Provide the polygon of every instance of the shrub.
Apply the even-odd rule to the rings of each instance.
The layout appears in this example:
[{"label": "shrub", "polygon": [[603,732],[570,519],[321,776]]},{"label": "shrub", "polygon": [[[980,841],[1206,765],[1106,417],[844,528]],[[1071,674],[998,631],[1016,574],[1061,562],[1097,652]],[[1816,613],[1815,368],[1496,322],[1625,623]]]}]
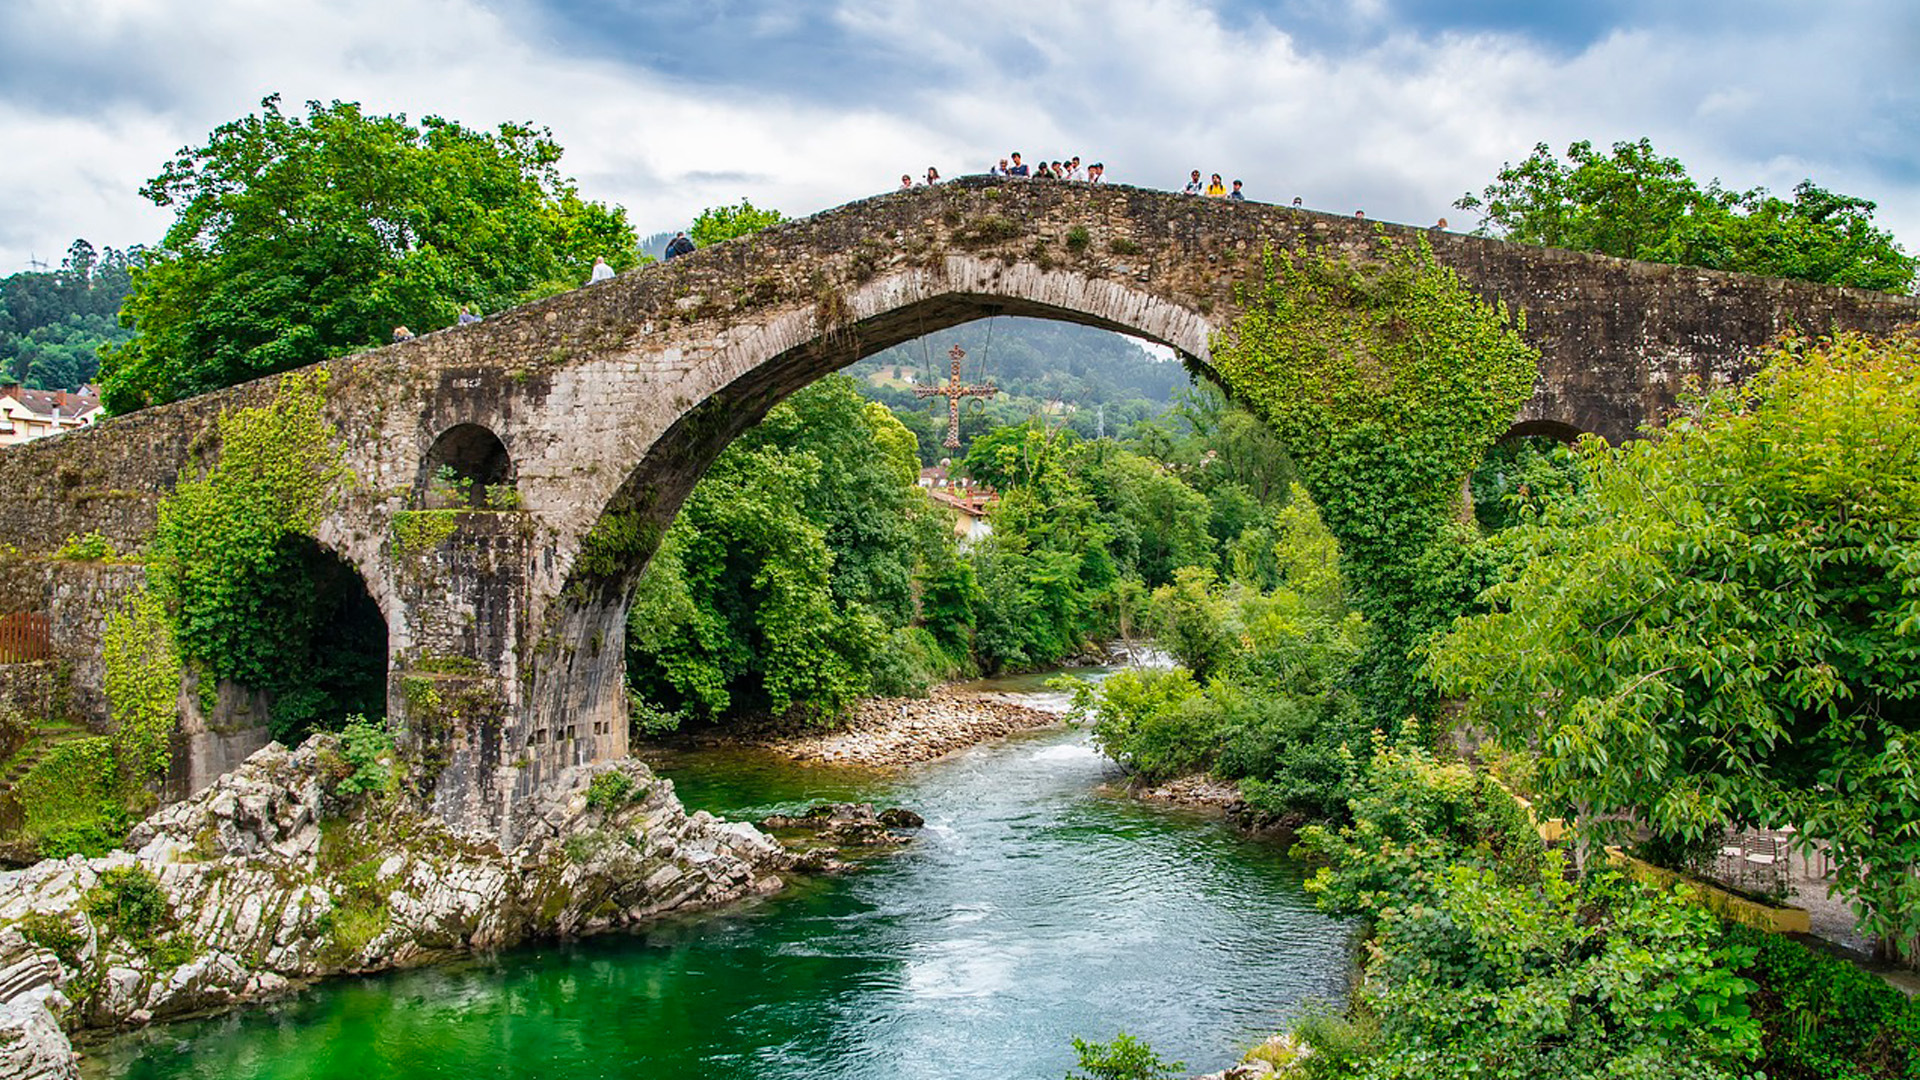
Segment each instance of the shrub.
[{"label": "shrub", "polygon": [[1729,946],[1751,950],[1755,959],[1741,973],[1758,985],[1749,999],[1765,1032],[1760,1058],[1754,1064],[1771,1080],[1892,1080],[1920,1075],[1920,1005],[1874,976],[1840,959],[1820,954],[1793,940],[1730,923],[1724,933]]},{"label": "shrub", "polygon": [[56,827],[41,837],[38,848],[40,856],[45,859],[62,859],[75,854],[90,858],[101,857],[116,849],[124,839],[122,835],[109,829],[100,819],[94,819]]},{"label": "shrub", "polygon": [[1077,1056],[1077,1069],[1067,1073],[1067,1080],[1170,1080],[1180,1076],[1185,1067],[1184,1062],[1169,1062],[1160,1058],[1150,1045],[1121,1031],[1110,1043],[1089,1042],[1076,1037],[1072,1040]]},{"label": "shrub", "polygon": [[1085,251],[1089,245],[1091,239],[1089,231],[1085,226],[1076,225],[1069,228],[1065,236],[1065,242],[1070,251],[1077,253]]},{"label": "shrub", "polygon": [[588,806],[604,811],[612,811],[632,801],[640,787],[631,775],[623,771],[610,770],[594,775],[589,785],[587,800]]},{"label": "shrub", "polygon": [[340,753],[351,770],[336,786],[336,793],[350,797],[384,789],[391,783],[393,774],[390,760],[395,748],[392,737],[384,724],[358,715],[349,718],[340,735]]},{"label": "shrub", "polygon": [[1097,688],[1081,683],[1074,686],[1073,716],[1080,719],[1093,718],[1093,741],[1104,753],[1153,781],[1174,774],[1181,764],[1201,759],[1199,748],[1180,745],[1184,739],[1204,741],[1209,717],[1198,711],[1174,718],[1174,711],[1201,694],[1190,672],[1182,668],[1168,670],[1130,669],[1116,672]]},{"label": "shrub", "polygon": [[[1364,918],[1375,932],[1355,1013],[1378,1021],[1377,1052],[1359,1069],[1315,1068],[1313,1076],[1365,1075],[1373,1080],[1475,1077],[1481,1080],[1531,1080],[1540,1077],[1731,1078],[1760,1048],[1760,1030],[1746,1002],[1753,985],[1738,973],[1753,960],[1753,949],[1725,940],[1716,918],[1682,891],[1668,892],[1607,872],[1569,883],[1557,858],[1548,856],[1521,807],[1492,781],[1457,763],[1438,763],[1418,745],[1411,726],[1401,746],[1379,745],[1364,776],[1356,768],[1352,826],[1334,834],[1319,826],[1302,830],[1302,852],[1329,860],[1308,885],[1327,911]],[[1338,1042],[1339,1026],[1325,1023],[1299,1031],[1309,1043]]]},{"label": "shrub", "polygon": [[96,530],[82,535],[69,536],[54,553],[54,558],[58,559],[80,561],[98,561],[114,557],[116,552],[111,543],[104,535]]},{"label": "shrub", "polygon": [[97,829],[111,837],[125,833],[125,805],[120,788],[120,776],[110,740],[103,737],[87,737],[58,744],[28,770],[15,786],[15,795],[24,813],[23,832],[43,838],[72,830]]},{"label": "shrub", "polygon": [[1322,1007],[1309,1010],[1295,1025],[1294,1034],[1299,1043],[1310,1049],[1304,1058],[1305,1074],[1313,1080],[1347,1080],[1363,1074],[1363,1067],[1380,1052],[1381,1034],[1378,1019],[1362,1009],[1346,1015],[1340,1015]]},{"label": "shrub", "polygon": [[151,941],[155,932],[169,919],[172,910],[156,878],[143,867],[131,866],[104,871],[99,878],[99,884],[86,895],[87,911],[115,934],[130,941],[143,944]]},{"label": "shrub", "polygon": [[14,924],[28,941],[52,952],[70,967],[78,965],[80,952],[87,940],[68,917],[40,911],[29,911]]}]

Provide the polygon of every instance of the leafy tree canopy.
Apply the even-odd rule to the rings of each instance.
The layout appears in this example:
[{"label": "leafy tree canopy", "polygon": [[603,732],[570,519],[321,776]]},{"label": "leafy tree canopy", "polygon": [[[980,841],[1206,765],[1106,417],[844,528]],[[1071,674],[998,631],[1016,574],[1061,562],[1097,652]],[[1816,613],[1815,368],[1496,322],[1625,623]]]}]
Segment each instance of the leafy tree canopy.
[{"label": "leafy tree canopy", "polygon": [[1584,489],[1506,536],[1529,559],[1514,579],[1487,592],[1497,612],[1463,619],[1433,648],[1428,668],[1444,691],[1468,696],[1474,717],[1516,747],[1537,743],[1543,781],[1551,793],[1589,818],[1628,814],[1665,839],[1699,841],[1728,824],[1790,825],[1830,845],[1840,889],[1857,893],[1873,930],[1905,939],[1920,931],[1912,866],[1920,863],[1920,792],[1912,778],[1920,772],[1920,339],[1846,336],[1820,343],[1791,342],[1743,387],[1706,398],[1693,416],[1617,449],[1591,439],[1581,444]]},{"label": "leafy tree canopy", "polygon": [[654,709],[715,718],[733,709],[765,708],[781,714],[798,705],[819,720],[833,717],[870,689],[886,635],[914,617],[913,571],[940,533],[925,497],[915,488],[917,452],[912,436],[884,410],[862,400],[847,376],[831,376],[795,394],[727,448],[692,493],[642,577],[629,620],[629,679]]},{"label": "leafy tree canopy", "polygon": [[1616,142],[1609,155],[1583,140],[1569,146],[1564,163],[1542,142],[1524,162],[1505,165],[1480,196],[1466,194],[1454,205],[1485,216],[1478,232],[1510,240],[1650,261],[1699,266],[1902,293],[1914,287],[1917,262],[1886,231],[1872,225],[1875,202],[1824,190],[1808,179],[1795,187],[1791,201],[1770,194],[1763,188],[1735,191],[1722,188],[1716,179],[1701,189],[1678,159],[1660,156],[1644,137],[1636,142]]},{"label": "leafy tree canopy", "polygon": [[706,208],[695,220],[689,230],[689,237],[696,245],[701,247],[746,235],[785,220],[780,211],[758,209],[745,198],[736,206],[722,206]]},{"label": "leafy tree canopy", "polygon": [[411,124],[404,115],[369,116],[357,104],[308,102],[306,117],[285,115],[277,95],[263,99],[261,112],[220,126],[203,146],[183,149],[140,193],[177,214],[162,243],[134,273],[134,291],[120,313],[138,336],[107,355],[102,387],[109,409],[122,412],[203,392],[386,342],[396,324],[422,330],[451,324],[462,306],[488,312],[584,279],[596,255],[620,270],[641,258],[623,210],[584,200],[556,168],[562,151],[545,128],[506,123],[490,134],[433,116]]}]

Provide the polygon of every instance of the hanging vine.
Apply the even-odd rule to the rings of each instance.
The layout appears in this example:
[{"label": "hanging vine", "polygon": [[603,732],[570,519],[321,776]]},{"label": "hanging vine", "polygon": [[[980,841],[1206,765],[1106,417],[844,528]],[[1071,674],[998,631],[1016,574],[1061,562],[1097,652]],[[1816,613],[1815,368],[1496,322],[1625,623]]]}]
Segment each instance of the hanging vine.
[{"label": "hanging vine", "polygon": [[1522,340],[1524,316],[1476,297],[1451,270],[1436,264],[1424,239],[1410,245],[1381,236],[1369,260],[1351,259],[1327,250],[1266,254],[1264,284],[1242,299],[1246,314],[1212,345],[1212,364],[1232,392],[1273,427],[1299,467],[1299,475],[1340,545],[1342,569],[1375,633],[1363,670],[1377,720],[1396,722],[1423,702],[1407,655],[1422,639],[1464,609],[1490,571],[1472,526],[1460,524],[1463,482],[1485,449],[1504,432],[1531,390],[1538,354]]}]

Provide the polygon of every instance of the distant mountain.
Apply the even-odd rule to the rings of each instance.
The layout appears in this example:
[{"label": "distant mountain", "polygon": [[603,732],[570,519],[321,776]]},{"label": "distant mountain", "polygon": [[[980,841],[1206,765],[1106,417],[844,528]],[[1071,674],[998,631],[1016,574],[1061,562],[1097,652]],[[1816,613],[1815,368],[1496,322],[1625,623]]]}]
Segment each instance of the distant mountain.
[{"label": "distant mountain", "polygon": [[1036,318],[998,317],[931,333],[918,340],[883,351],[850,367],[847,371],[866,380],[881,373],[891,382],[894,370],[920,384],[948,377],[951,347],[958,343],[966,353],[962,374],[966,382],[992,381],[1009,394],[1085,406],[1140,399],[1166,406],[1176,391],[1189,383],[1183,365],[1155,355],[1133,339],[1117,333],[1071,323]]},{"label": "distant mountain", "polygon": [[[921,439],[922,459],[930,463],[949,456],[961,457],[973,436],[999,425],[1023,422],[1038,413],[1087,437],[1126,435],[1134,424],[1165,412],[1176,392],[1190,384],[1188,373],[1179,361],[1160,357],[1129,337],[1106,330],[1053,320],[1002,316],[935,332],[857,362],[844,370],[859,381],[866,396],[889,406]],[[992,382],[1002,393],[989,400],[970,399],[962,406],[961,447],[957,452],[941,446],[947,433],[948,412],[944,398],[922,399],[913,390],[949,379],[949,351],[956,342],[965,352],[961,379],[970,384]]]}]

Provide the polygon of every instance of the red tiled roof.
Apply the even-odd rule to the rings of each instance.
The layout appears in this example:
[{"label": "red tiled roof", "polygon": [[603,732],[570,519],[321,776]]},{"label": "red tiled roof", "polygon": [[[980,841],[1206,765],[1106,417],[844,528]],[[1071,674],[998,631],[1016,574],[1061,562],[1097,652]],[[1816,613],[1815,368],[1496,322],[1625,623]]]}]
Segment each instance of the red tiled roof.
[{"label": "red tiled roof", "polygon": [[11,397],[37,415],[49,417],[55,413],[64,418],[74,417],[99,407],[100,403],[97,388],[91,385],[84,386],[76,392],[29,389],[15,384],[0,387],[0,398]]}]

